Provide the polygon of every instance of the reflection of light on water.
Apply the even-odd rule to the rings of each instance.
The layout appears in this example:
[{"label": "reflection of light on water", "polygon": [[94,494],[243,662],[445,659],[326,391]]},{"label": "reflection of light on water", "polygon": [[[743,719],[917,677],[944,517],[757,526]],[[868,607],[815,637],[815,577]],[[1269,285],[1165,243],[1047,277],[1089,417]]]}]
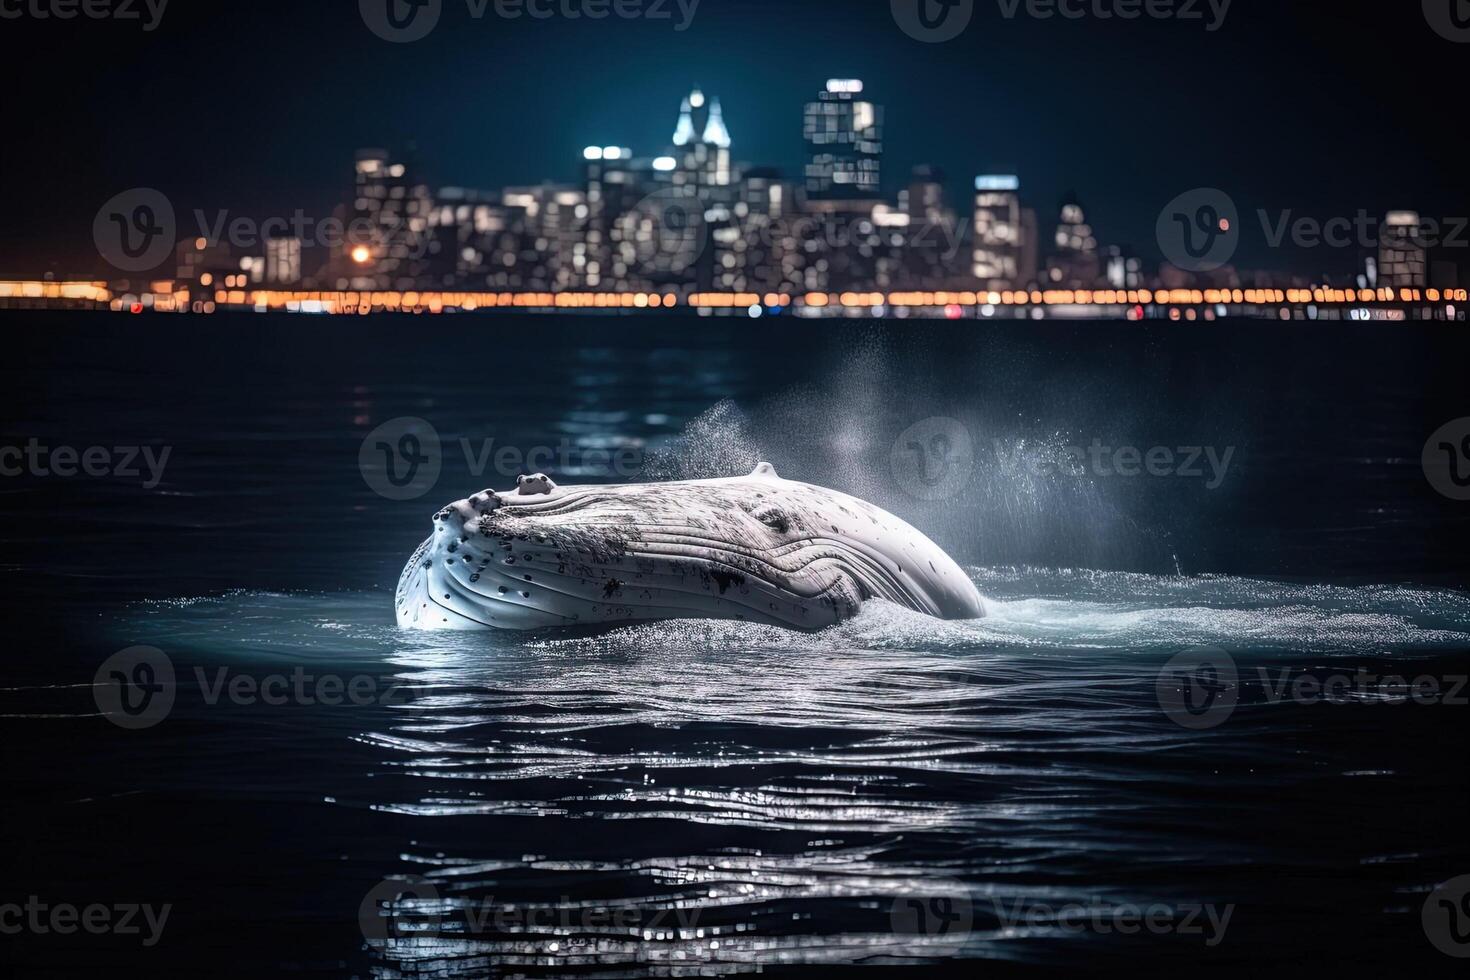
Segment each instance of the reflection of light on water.
[{"label": "reflection of light on water", "polygon": [[[414,869],[437,888],[432,930],[415,930],[425,904],[404,906],[402,931],[375,950],[379,975],[470,976],[507,968],[572,973],[591,967],[627,974],[754,971],[758,965],[917,961],[953,956],[1010,956],[1021,941],[1068,941],[1041,928],[1009,929],[995,910],[1022,900],[1084,903],[1112,897],[1096,869],[1138,868],[1112,890],[1121,901],[1211,901],[1169,868],[1255,859],[1231,851],[1215,814],[1200,810],[1202,772],[1228,797],[1236,779],[1227,746],[1275,744],[1303,723],[1294,712],[1251,710],[1262,702],[1250,671],[1242,671],[1244,708],[1218,732],[1203,736],[1167,722],[1153,690],[1160,665],[1184,646],[1207,643],[1261,655],[1338,655],[1467,647],[1470,596],[1393,586],[1359,588],[1070,570],[972,569],[990,615],[982,621],[946,623],[874,602],[856,620],[813,635],[732,622],[664,622],[588,634],[421,634],[392,628],[390,596],[250,594],[141,605],[137,611],[159,643],[243,664],[371,664],[403,683],[402,695],[372,713],[308,717],[337,727],[368,757],[363,776],[334,789],[332,805],[366,810],[402,835],[369,868],[374,877]],[[1252,754],[1248,789],[1269,794],[1301,781],[1300,759]],[[501,908],[574,916],[545,925],[465,915]],[[1313,778],[1356,778],[1368,768],[1344,763]],[[590,911],[629,914],[631,925],[588,921]],[[1150,833],[1136,833],[1138,813],[1147,813]]]},{"label": "reflection of light on water", "polygon": [[[610,867],[586,862],[535,860],[521,867],[443,858],[414,859],[425,879],[437,887],[438,901],[404,905],[401,934],[380,947],[384,957],[402,966],[440,957],[454,958],[445,975],[457,975],[477,957],[490,957],[498,967],[531,966],[571,968],[590,965],[692,966],[717,963],[723,973],[742,973],[783,963],[850,963],[879,956],[918,960],[959,954],[970,941],[983,941],[988,933],[975,929],[974,903],[967,887],[951,881],[936,884],[932,872],[921,867],[875,866],[878,849],[817,847],[797,855],[768,856],[753,852],[620,862],[619,869],[637,892],[631,895],[505,903],[487,892],[506,874],[535,874],[550,880],[548,890]],[[816,902],[839,902],[862,928],[829,935],[792,932],[792,924],[807,917],[774,911]],[[948,921],[929,923],[924,914],[936,895],[943,896]]]}]

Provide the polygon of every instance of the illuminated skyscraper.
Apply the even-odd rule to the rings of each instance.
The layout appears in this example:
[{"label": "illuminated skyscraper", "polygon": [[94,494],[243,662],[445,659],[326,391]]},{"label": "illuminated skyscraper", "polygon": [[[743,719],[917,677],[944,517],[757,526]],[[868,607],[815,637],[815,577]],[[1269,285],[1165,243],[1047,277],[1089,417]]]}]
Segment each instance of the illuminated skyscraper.
[{"label": "illuminated skyscraper", "polygon": [[804,135],[807,146],[806,189],[809,198],[823,200],[875,198],[880,194],[883,108],[862,98],[863,82],[853,79],[831,79],[816,101],[805,105]]},{"label": "illuminated skyscraper", "polygon": [[265,241],[264,282],[271,284],[294,284],[302,279],[302,240],[297,237],[276,237]]},{"label": "illuminated skyscraper", "polygon": [[1144,285],[1142,261],[1126,246],[1109,245],[1104,250],[1106,284],[1115,289],[1138,289]]},{"label": "illuminated skyscraper", "polygon": [[1092,228],[1088,223],[1084,209],[1075,194],[1068,194],[1061,204],[1058,221],[1053,238],[1053,251],[1047,263],[1047,281],[1049,285],[1065,288],[1092,288],[1099,285],[1102,273],[1098,242]]},{"label": "illuminated skyscraper", "polygon": [[585,239],[573,244],[572,268],[578,285],[593,288],[617,286],[626,280],[626,268],[614,269],[614,252],[619,218],[636,204],[650,189],[651,161],[635,160],[630,149],[616,146],[589,146],[584,150],[586,227]]},{"label": "illuminated skyscraper", "polygon": [[1427,285],[1427,257],[1420,233],[1420,215],[1411,211],[1392,211],[1386,216],[1380,237],[1377,260],[1377,286],[1396,288],[1421,288]]},{"label": "illuminated skyscraper", "polygon": [[715,270],[719,286],[739,291],[788,292],[796,288],[802,261],[796,238],[796,188],[772,168],[752,168],[742,176],[729,228],[716,228],[712,234],[716,255]]},{"label": "illuminated skyscraper", "polygon": [[973,256],[972,273],[981,286],[990,289],[1001,289],[1027,285],[1022,276],[1023,229],[1019,178],[1011,174],[991,174],[975,177],[976,196],[973,218]]},{"label": "illuminated skyscraper", "polygon": [[725,187],[733,182],[730,150],[732,142],[718,98],[710,99],[697,87],[683,100],[670,154],[676,163],[674,183],[683,183],[685,174],[701,187]]},{"label": "illuminated skyscraper", "polygon": [[[963,249],[963,237],[955,213],[948,205],[945,190],[945,175],[938,167],[921,165],[913,169],[908,187],[899,194],[899,209],[906,217],[903,230],[905,245],[904,273],[899,283],[906,288],[944,288],[967,261],[959,257]],[[880,206],[875,209],[875,221],[882,225],[885,219]]]},{"label": "illuminated skyscraper", "polygon": [[414,183],[405,163],[393,162],[383,150],[363,150],[358,153],[355,171],[355,197],[349,213],[346,240],[335,247],[332,262],[336,288],[366,289],[411,288],[427,267],[432,240],[429,231],[429,218],[434,202],[426,185]]}]

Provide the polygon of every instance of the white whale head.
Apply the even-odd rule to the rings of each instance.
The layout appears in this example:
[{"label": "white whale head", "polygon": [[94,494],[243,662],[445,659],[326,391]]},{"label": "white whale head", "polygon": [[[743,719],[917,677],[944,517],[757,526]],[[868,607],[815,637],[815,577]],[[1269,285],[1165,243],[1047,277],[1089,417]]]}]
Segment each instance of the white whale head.
[{"label": "white whale head", "polygon": [[804,629],[819,629],[855,615],[865,600],[878,597],[939,618],[960,619],[985,615],[975,586],[954,561],[918,530],[876,506],[837,491],[781,479],[767,462],[746,477],[651,484],[560,487],[544,475],[522,476],[513,492],[485,491],[450,505],[434,516],[434,534],[420,546],[402,573],[395,598],[399,626],[435,629],[531,629],[681,618],[738,619]]}]

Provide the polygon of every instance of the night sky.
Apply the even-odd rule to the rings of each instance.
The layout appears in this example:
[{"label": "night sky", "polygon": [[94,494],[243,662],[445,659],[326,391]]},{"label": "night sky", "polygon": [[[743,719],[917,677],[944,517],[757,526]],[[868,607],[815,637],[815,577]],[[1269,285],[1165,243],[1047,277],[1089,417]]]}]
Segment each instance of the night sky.
[{"label": "night sky", "polygon": [[[1004,18],[999,0],[978,0],[971,28],[948,44],[921,44],[897,28],[887,0],[701,0],[686,32],[674,0],[671,20],[472,19],[463,0],[447,0],[438,29],[420,43],[390,44],[369,33],[354,0],[171,0],[157,30],[147,34],[137,21],[0,19],[0,82],[7,128],[0,146],[0,275],[95,272],[91,222],[103,200],[131,186],[157,186],[173,200],[183,226],[194,207],[262,218],[302,210],[322,218],[348,194],[354,149],[374,145],[401,151],[412,143],[429,184],[482,187],[577,178],[583,145],[618,144],[652,155],[669,142],[681,97],[695,82],[722,100],[737,159],[801,173],[801,106],[831,77],[860,77],[887,112],[885,190],[894,195],[914,163],[944,167],[959,211],[968,214],[972,176],[1001,166],[1021,174],[1024,197],[1048,222],[1062,193],[1076,189],[1104,243],[1130,243],[1152,262],[1154,221],[1164,203],[1189,187],[1216,186],[1231,194],[1248,220],[1237,264],[1343,274],[1357,264],[1352,250],[1271,251],[1253,213],[1259,208],[1324,218],[1405,207],[1443,218],[1470,213],[1462,129],[1470,46],[1445,40],[1429,28],[1418,0],[1331,3],[1235,0],[1220,30],[1208,33],[1205,21]],[[4,10],[50,0],[0,0]]]}]

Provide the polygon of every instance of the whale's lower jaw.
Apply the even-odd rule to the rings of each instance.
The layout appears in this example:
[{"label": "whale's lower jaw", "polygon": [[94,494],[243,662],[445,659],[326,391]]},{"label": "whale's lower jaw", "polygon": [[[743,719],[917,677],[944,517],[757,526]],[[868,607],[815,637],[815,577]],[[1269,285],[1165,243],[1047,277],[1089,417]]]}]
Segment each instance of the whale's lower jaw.
[{"label": "whale's lower jaw", "polygon": [[483,493],[451,505],[435,516],[433,535],[419,547],[402,572],[395,597],[397,624],[413,629],[528,630],[674,619],[734,619],[814,631],[856,616],[866,599],[881,598],[932,616],[955,619],[983,617],[984,607],[970,580],[946,554],[915,529],[875,506],[837,492],[782,480],[764,463],[751,477],[669,484],[560,488],[541,477],[525,479],[520,493]]},{"label": "whale's lower jaw", "polygon": [[402,573],[396,596],[397,622],[403,628],[473,630],[494,629],[521,630],[679,619],[739,620],[806,630],[821,629],[857,615],[864,598],[873,595],[829,557],[805,568],[798,582],[780,585],[745,572],[732,564],[693,553],[637,554],[565,562],[530,543],[515,542],[510,549],[489,556],[463,542],[455,555],[436,556],[432,537],[423,544]]}]

